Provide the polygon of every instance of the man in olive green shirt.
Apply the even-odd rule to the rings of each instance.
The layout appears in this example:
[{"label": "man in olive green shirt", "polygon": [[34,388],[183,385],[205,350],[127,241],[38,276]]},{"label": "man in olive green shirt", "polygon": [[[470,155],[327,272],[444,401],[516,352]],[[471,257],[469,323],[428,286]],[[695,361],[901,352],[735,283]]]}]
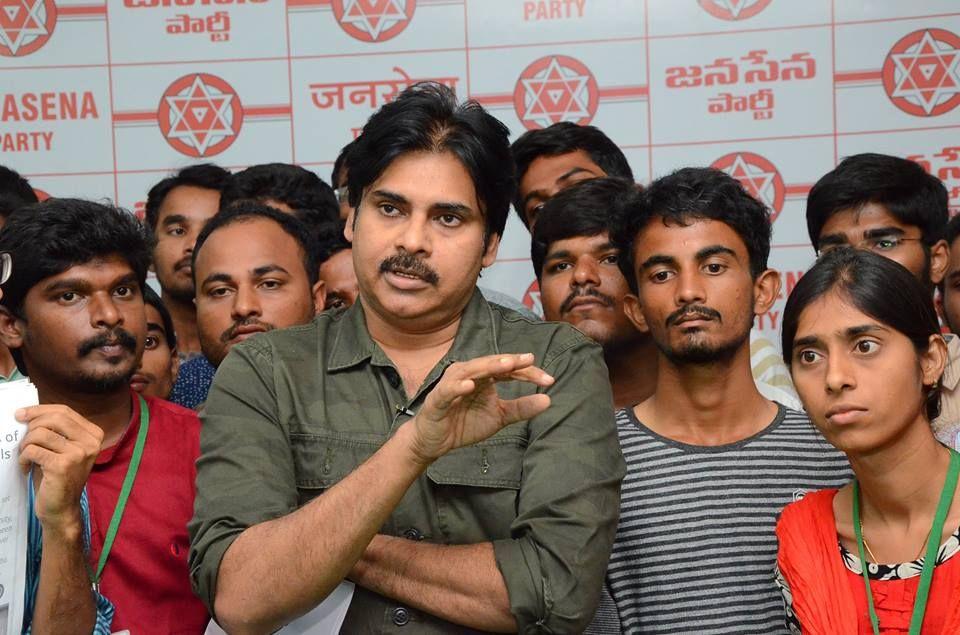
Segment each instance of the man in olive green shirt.
[{"label": "man in olive green shirt", "polygon": [[611,394],[600,348],[568,325],[537,323],[485,301],[475,287],[480,270],[494,262],[513,190],[513,167],[505,127],[476,104],[457,105],[451,90],[431,84],[413,86],[372,117],[354,147],[348,181],[353,214],[347,223],[361,299],[347,311],[323,313],[309,325],[259,335],[235,347],[220,366],[205,409],[190,562],[195,589],[229,633],[268,633],[316,606],[344,578],[357,584],[342,633],[582,632],[594,614],[615,530],[624,465],[616,437]]}]

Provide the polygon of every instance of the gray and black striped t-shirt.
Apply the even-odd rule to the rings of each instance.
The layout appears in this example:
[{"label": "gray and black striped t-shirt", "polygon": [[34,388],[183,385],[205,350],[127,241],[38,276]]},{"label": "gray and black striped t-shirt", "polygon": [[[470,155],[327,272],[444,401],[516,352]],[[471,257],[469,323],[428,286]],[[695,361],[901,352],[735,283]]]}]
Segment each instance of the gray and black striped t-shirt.
[{"label": "gray and black striped t-shirt", "polygon": [[608,583],[625,633],[769,634],[786,633],[783,603],[774,578],[777,547],[775,524],[782,508],[808,491],[843,486],[852,476],[846,457],[826,442],[804,414],[781,406],[772,423],[758,434],[733,444],[708,447],[683,444],[657,435],[637,420],[631,408],[617,412],[618,433],[628,470],[622,485],[620,519],[607,574]]}]

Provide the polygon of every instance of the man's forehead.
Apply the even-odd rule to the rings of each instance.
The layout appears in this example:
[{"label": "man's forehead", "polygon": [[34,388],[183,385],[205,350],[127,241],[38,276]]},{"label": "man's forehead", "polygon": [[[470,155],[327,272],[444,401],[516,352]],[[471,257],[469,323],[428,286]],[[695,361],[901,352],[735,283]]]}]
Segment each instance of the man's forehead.
[{"label": "man's forehead", "polygon": [[642,249],[646,253],[635,255],[647,257],[654,254],[681,257],[695,254],[706,246],[719,246],[726,247],[737,253],[746,253],[747,249],[746,243],[732,227],[720,220],[689,218],[682,223],[668,222],[661,218],[654,218],[639,230],[634,246],[635,251]]},{"label": "man's forehead", "polygon": [[74,264],[61,272],[45,278],[41,283],[47,285],[63,280],[71,279],[95,281],[112,280],[123,277],[136,275],[129,262],[122,255],[116,254],[96,257],[88,261]]},{"label": "man's forehead", "polygon": [[553,254],[562,251],[567,251],[573,253],[585,253],[610,246],[610,240],[608,232],[604,231],[597,234],[573,236],[556,240],[551,243],[548,250],[548,257]]},{"label": "man's forehead", "polygon": [[819,235],[845,234],[849,233],[859,235],[866,231],[881,227],[892,227],[902,229],[907,229],[913,226],[902,222],[882,205],[875,203],[866,203],[866,204],[837,211],[825,222]]},{"label": "man's forehead", "polygon": [[590,157],[588,153],[582,150],[576,150],[571,152],[552,156],[540,156],[532,162],[524,175],[522,184],[528,188],[542,187],[546,183],[552,184],[562,180],[574,177],[583,172],[588,173],[592,176],[606,176],[605,171],[596,164]]}]

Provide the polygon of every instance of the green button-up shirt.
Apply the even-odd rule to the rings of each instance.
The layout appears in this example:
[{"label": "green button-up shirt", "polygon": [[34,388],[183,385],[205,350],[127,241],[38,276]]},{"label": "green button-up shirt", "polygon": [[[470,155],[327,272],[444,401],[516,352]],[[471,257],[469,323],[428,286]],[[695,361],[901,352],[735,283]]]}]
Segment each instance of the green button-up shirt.
[{"label": "green button-up shirt", "polygon": [[[467,306],[452,348],[432,370],[412,400],[408,398],[395,366],[368,333],[361,304],[342,312],[321,314],[311,324],[261,335],[234,347],[219,369],[204,409],[194,518],[191,523],[190,569],[196,591],[212,610],[220,562],[229,545],[247,527],[291,513],[351,473],[414,415],[449,364],[491,354],[533,352],[538,365],[556,378],[546,390],[520,381],[497,386],[504,399],[544,391],[551,396],[551,407],[538,417],[506,427],[482,443],[453,451],[433,463],[409,489],[380,533],[451,545],[491,542],[521,633],[582,633],[596,609],[619,514],[619,487],[626,470],[616,435],[611,392],[600,348],[569,325],[533,321],[485,301],[477,291]],[[471,631],[357,586],[343,629],[343,633],[463,633]]]}]

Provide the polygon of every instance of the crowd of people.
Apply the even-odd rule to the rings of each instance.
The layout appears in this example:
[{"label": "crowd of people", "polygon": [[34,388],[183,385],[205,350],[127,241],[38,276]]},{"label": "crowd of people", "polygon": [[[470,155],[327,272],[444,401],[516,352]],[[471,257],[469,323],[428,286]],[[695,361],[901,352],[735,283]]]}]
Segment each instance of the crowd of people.
[{"label": "crowd of people", "polygon": [[[27,427],[18,460],[29,473],[30,513],[24,633],[201,634],[212,619],[227,633],[271,633],[312,610],[346,579],[355,585],[340,633],[461,633],[960,634],[960,454],[960,339],[949,333],[960,323],[960,220],[950,220],[946,187],[913,161],[880,154],[850,155],[814,185],[805,206],[809,239],[818,257],[787,298],[779,348],[753,327],[783,294],[781,275],[769,266],[771,211],[722,170],[691,166],[638,185],[621,150],[598,128],[564,123],[525,133],[510,145],[508,128],[474,102],[458,103],[450,88],[428,82],[413,86],[376,112],[336,160],[329,184],[301,166],[270,162],[233,173],[209,163],[188,166],[150,188],[142,221],[110,204],[61,197],[39,202],[25,178],[0,166],[0,382],[30,378],[41,404],[15,413]],[[512,298],[480,284],[481,271],[495,262],[511,205],[530,234],[531,258],[542,295],[542,320]],[[151,270],[161,293],[146,283]]]}]

